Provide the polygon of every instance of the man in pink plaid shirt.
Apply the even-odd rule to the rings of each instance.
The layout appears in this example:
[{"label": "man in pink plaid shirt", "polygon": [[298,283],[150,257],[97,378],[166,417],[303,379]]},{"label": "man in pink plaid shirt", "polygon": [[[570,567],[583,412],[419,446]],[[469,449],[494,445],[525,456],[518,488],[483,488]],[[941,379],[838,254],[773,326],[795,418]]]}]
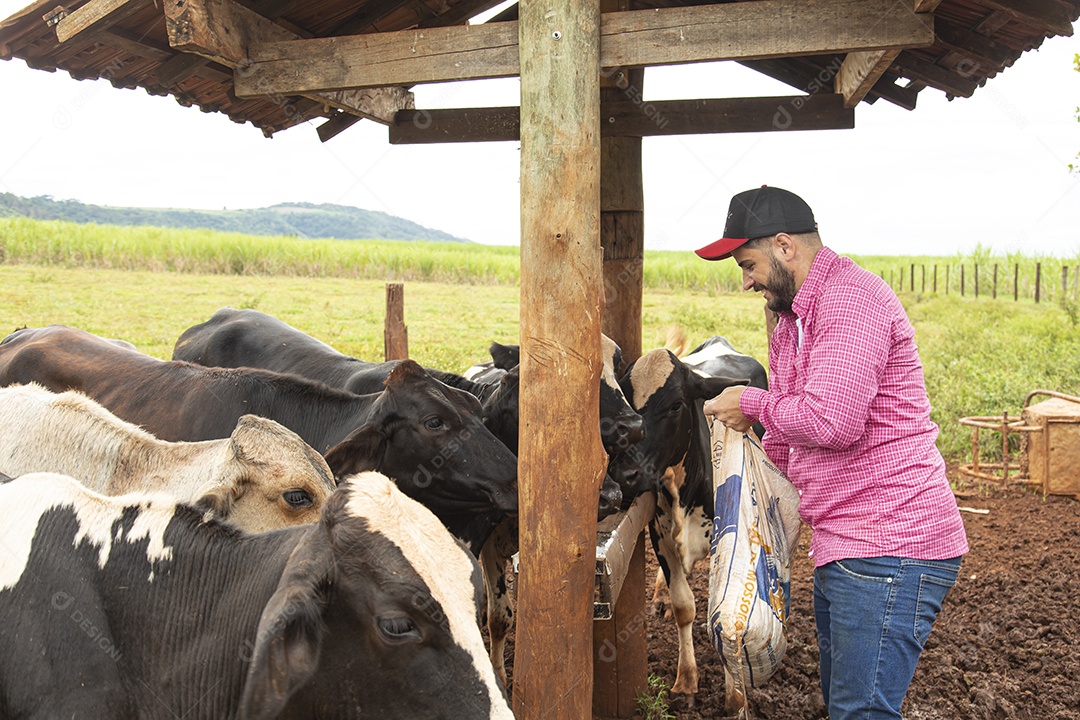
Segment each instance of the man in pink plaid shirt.
[{"label": "man in pink plaid shirt", "polygon": [[968,549],[964,527],[945,473],[945,462],[934,444],[939,430],[932,420],[913,329],[899,300],[885,281],[822,245],[812,210],[798,195],[767,186],[740,193],[731,200],[723,238],[695,252],[708,261],[734,257],[743,272],[743,288],[762,292],[778,319],[769,347],[769,390],[734,386],[705,404],[705,413],[742,432],[759,420],[765,429],[763,448],[801,493],[800,515],[812,530],[810,554],[814,561],[814,606],[819,645],[822,692],[831,720],[901,718],[900,709],[923,647],[948,590],[955,584],[962,556]]}]

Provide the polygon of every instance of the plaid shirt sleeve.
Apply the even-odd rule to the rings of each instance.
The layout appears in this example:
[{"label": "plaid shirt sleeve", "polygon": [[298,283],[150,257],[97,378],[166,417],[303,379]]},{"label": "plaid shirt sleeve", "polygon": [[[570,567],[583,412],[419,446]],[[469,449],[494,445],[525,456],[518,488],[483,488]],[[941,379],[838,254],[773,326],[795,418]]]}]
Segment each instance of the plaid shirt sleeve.
[{"label": "plaid shirt sleeve", "polygon": [[870,404],[877,394],[878,382],[887,361],[892,330],[892,319],[883,304],[872,299],[864,289],[854,288],[850,292],[831,294],[821,298],[822,305],[815,314],[815,327],[806,327],[805,332],[813,335],[808,358],[800,358],[798,350],[793,361],[813,370],[800,393],[760,392],[764,397],[752,399],[746,410],[752,410],[767,429],[766,436],[773,435],[772,443],[843,450],[863,437],[869,416]]}]

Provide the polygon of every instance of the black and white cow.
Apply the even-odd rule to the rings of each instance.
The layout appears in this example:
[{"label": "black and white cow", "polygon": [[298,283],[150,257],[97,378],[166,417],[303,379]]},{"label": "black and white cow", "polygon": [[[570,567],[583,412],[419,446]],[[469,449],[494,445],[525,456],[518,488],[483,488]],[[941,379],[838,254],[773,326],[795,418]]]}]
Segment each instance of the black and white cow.
[{"label": "black and white cow", "polygon": [[[684,364],[700,374],[711,377],[724,377],[745,379],[750,386],[768,390],[767,374],[764,367],[754,358],[738,351],[722,336],[713,336],[695,348],[688,354],[680,358]],[[763,425],[755,422],[752,429],[760,439],[765,433]]]},{"label": "black and white cow", "polygon": [[[482,425],[480,402],[473,396],[437,381],[413,361],[405,360],[395,366],[377,393],[358,395],[298,376],[254,368],[218,368],[177,361],[164,361],[120,347],[78,328],[57,325],[19,330],[0,341],[0,386],[35,382],[55,392],[78,389],[118,417],[141,427],[162,440],[191,442],[229,437],[241,415],[252,414],[271,419],[291,430],[323,455],[336,476],[374,469],[395,478],[403,490],[432,509],[458,537],[465,538],[479,551],[491,530],[504,515],[517,513],[517,458]],[[475,520],[480,513],[488,517],[487,528]]]},{"label": "black and white cow", "polygon": [[161,495],[101,496],[60,475],[27,475],[0,486],[0,655],[0,714],[1,718],[222,719],[427,718],[513,720],[510,707],[485,653],[478,625],[480,589],[477,563],[428,510],[400,492],[384,475],[367,473],[347,478],[326,505],[318,523],[250,536],[203,517],[202,512]]},{"label": "black and white cow", "polygon": [[[650,538],[664,578],[670,590],[672,611],[679,633],[679,670],[671,692],[687,694],[691,703],[698,688],[698,674],[692,641],[695,604],[688,578],[695,564],[709,555],[713,527],[714,501],[709,427],[702,409],[704,401],[718,395],[727,387],[746,383],[742,378],[707,377],[694,371],[667,349],[657,349],[649,352],[632,364],[622,379],[622,386],[633,406],[644,418],[646,426],[645,438],[609,470],[628,486],[657,490],[657,506],[654,518],[649,523]],[[735,703],[729,691],[728,702]]]},{"label": "black and white cow", "polygon": [[[480,554],[488,600],[487,613],[492,662],[501,679],[505,682],[505,641],[514,624],[513,609],[508,588],[507,563],[519,551],[517,518],[507,518],[493,532]],[[602,365],[600,380],[600,416],[602,441],[610,457],[628,449],[644,436],[642,418],[630,407],[618,382],[616,373],[622,361],[621,349],[612,339],[601,335]],[[493,342],[489,349],[493,361],[472,366],[463,374],[466,379],[482,384],[511,382],[515,391],[512,395],[512,412],[508,407],[511,400],[510,393],[501,402],[507,412],[500,425],[506,431],[505,436],[497,434],[516,454],[518,447],[518,396],[517,392],[520,357],[520,347]],[[628,496],[609,472],[604,478],[601,486],[598,519],[602,519],[624,507],[628,507],[634,496]]]}]

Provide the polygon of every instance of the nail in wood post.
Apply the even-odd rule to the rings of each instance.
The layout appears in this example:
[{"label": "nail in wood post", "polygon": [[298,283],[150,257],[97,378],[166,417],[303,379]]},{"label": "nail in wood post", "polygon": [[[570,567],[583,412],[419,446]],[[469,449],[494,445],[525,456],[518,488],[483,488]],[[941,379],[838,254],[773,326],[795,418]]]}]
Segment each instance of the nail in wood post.
[{"label": "nail in wood post", "polygon": [[384,346],[385,360],[399,360],[408,358],[408,335],[407,328],[404,322],[404,286],[400,283],[386,283],[386,312],[384,330]]}]

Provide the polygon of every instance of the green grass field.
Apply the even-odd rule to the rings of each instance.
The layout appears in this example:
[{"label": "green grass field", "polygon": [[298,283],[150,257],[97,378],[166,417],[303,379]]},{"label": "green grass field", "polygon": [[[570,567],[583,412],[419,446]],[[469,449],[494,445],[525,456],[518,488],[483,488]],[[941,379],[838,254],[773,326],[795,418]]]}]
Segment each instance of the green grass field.
[{"label": "green grass field", "polygon": [[[425,365],[458,372],[486,357],[490,341],[517,342],[518,334],[517,248],[449,244],[360,241],[312,241],[138,228],[116,229],[0,218],[0,336],[19,327],[63,323],[101,335],[128,340],[152,356],[168,359],[179,333],[226,305],[269,312],[352,356],[381,361],[386,281],[405,281],[405,314],[412,357]],[[966,297],[945,293],[899,292],[916,329],[935,421],[942,427],[938,445],[949,460],[969,460],[971,430],[956,422],[962,416],[1017,414],[1028,392],[1040,388],[1080,395],[1080,313],[1068,293],[1062,298],[1040,302]],[[650,253],[646,255],[643,331],[645,349],[662,345],[671,326],[681,327],[692,344],[719,334],[764,363],[767,353],[761,297],[739,291],[735,263],[703,263],[687,253]],[[870,269],[887,260],[896,269],[913,263],[958,262],[955,258],[855,258]],[[995,440],[983,445],[992,458]],[[1034,259],[1002,258],[1030,264]]]}]

